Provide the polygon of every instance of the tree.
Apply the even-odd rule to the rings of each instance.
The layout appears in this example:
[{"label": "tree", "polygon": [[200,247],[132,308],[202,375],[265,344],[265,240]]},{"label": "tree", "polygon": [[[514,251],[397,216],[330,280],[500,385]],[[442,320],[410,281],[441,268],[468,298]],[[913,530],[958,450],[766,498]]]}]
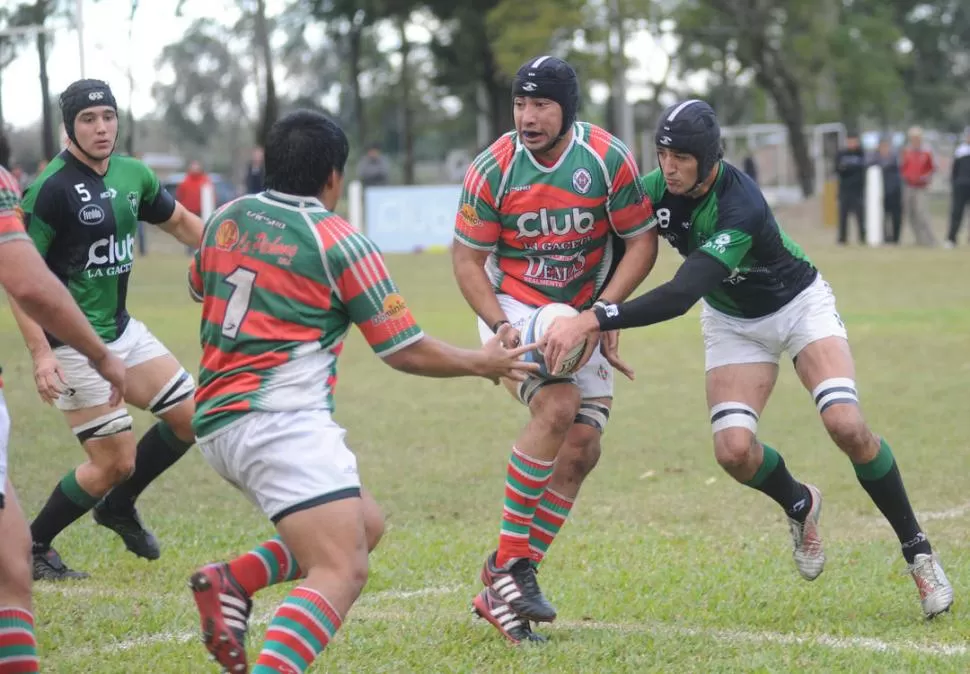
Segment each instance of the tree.
[{"label": "tree", "polygon": [[180,40],[163,48],[157,64],[160,69],[168,69],[177,74],[171,83],[157,83],[152,87],[153,94],[160,104],[163,118],[171,130],[173,139],[188,147],[197,146],[206,147],[225,121],[237,125],[242,121],[249,122],[244,101],[244,92],[249,78],[238,57],[229,46],[233,44],[233,35],[223,26],[210,19],[201,19],[194,22]]},{"label": "tree", "polygon": [[814,192],[813,164],[804,132],[806,121],[806,82],[814,82],[814,75],[824,64],[829,18],[818,0],[792,0],[783,7],[769,0],[685,0],[675,12],[679,35],[686,45],[706,45],[722,52],[722,59],[734,58],[741,67],[752,70],[755,82],[770,95],[781,120],[786,126],[800,186],[805,197]]},{"label": "tree", "polygon": [[[47,64],[48,52],[50,38],[45,31],[41,30],[36,33],[35,41],[39,66],[39,80],[41,89],[42,111],[42,122],[41,129],[43,153],[44,158],[51,158],[56,154],[58,146],[55,141],[54,128]],[[31,25],[43,27],[49,18],[58,13],[69,13],[65,6],[56,0],[35,0],[35,2],[21,4],[13,14],[11,24],[22,26]]]},{"label": "tree", "polygon": [[[2,76],[3,72],[17,57],[19,49],[21,48],[24,40],[22,34],[12,34],[10,35],[0,35],[0,91],[2,91]],[[12,28],[16,27],[15,18],[15,13],[9,8],[0,8],[0,27],[7,27]],[[0,99],[0,131],[5,127],[2,99]]]}]

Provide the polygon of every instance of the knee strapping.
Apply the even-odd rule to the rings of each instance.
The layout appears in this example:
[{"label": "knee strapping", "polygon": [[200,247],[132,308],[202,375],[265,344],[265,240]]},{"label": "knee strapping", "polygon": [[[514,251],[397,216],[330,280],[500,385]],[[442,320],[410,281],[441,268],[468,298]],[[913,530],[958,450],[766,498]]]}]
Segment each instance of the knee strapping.
[{"label": "knee strapping", "polygon": [[830,378],[822,382],[813,390],[812,394],[819,413],[825,412],[829,407],[839,404],[858,404],[858,397],[854,380],[847,378]]},{"label": "knee strapping", "polygon": [[158,416],[171,410],[187,398],[193,395],[195,388],[194,378],[182,367],[160,390],[150,402],[148,408],[153,415]]},{"label": "knee strapping", "polygon": [[710,411],[711,417],[712,433],[716,434],[720,431],[730,428],[746,428],[756,435],[759,417],[753,408],[743,403],[737,402],[723,402],[713,406]]},{"label": "knee strapping", "polygon": [[585,401],[581,403],[580,409],[575,418],[574,423],[585,424],[592,427],[602,433],[609,419],[610,413],[610,407],[601,403]]},{"label": "knee strapping", "polygon": [[72,427],[72,431],[83,445],[88,439],[101,439],[133,430],[133,419],[125,408],[107,413],[88,422]]}]

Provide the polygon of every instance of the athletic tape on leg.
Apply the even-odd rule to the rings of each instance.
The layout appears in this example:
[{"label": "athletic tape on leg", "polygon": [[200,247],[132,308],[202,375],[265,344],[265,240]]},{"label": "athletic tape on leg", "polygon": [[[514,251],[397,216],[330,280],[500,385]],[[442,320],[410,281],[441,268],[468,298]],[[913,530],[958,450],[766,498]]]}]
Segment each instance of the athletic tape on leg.
[{"label": "athletic tape on leg", "polygon": [[610,407],[601,403],[593,402],[583,402],[577,415],[573,423],[585,424],[594,428],[602,433],[608,421],[610,413]]},{"label": "athletic tape on leg", "polygon": [[722,430],[735,427],[747,429],[756,434],[759,419],[758,415],[753,408],[743,403],[737,402],[723,402],[713,406],[710,411],[711,417],[712,432],[716,433]]},{"label": "athletic tape on leg", "polygon": [[840,404],[858,404],[858,397],[854,380],[847,378],[833,378],[822,381],[812,392],[815,403],[820,414],[833,405]]},{"label": "athletic tape on leg", "polygon": [[96,418],[88,422],[72,427],[72,431],[82,444],[90,439],[100,439],[132,430],[133,420],[126,408],[121,408]]},{"label": "athletic tape on leg", "polygon": [[192,395],[195,389],[194,378],[182,367],[160,390],[150,402],[148,408],[153,415],[158,416],[174,408],[184,400]]}]

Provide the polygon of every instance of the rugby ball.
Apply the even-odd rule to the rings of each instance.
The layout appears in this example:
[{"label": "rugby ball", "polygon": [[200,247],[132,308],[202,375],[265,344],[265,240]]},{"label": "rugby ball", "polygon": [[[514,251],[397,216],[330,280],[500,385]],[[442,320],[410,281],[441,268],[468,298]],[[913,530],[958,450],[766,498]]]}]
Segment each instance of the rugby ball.
[{"label": "rugby ball", "polygon": [[[528,317],[521,332],[522,344],[536,343],[540,341],[549,325],[557,318],[566,318],[578,316],[579,312],[569,305],[562,303],[552,303],[537,308]],[[538,363],[540,367],[539,374],[544,377],[555,377],[559,378],[571,376],[578,366],[587,346],[587,341],[585,338],[582,343],[570,351],[563,360],[562,371],[553,376],[548,370],[541,349],[528,352],[523,358],[528,361]]]}]

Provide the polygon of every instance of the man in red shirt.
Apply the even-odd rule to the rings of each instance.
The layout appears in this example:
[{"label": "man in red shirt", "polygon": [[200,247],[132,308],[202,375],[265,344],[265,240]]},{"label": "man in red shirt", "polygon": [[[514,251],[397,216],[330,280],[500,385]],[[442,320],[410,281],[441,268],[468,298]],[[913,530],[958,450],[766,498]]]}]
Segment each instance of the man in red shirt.
[{"label": "man in red shirt", "polygon": [[909,144],[902,154],[901,173],[905,185],[904,198],[906,216],[912,226],[918,245],[933,246],[937,243],[928,218],[925,201],[926,190],[936,169],[931,152],[922,146],[922,128],[913,126],[908,132]]}]

